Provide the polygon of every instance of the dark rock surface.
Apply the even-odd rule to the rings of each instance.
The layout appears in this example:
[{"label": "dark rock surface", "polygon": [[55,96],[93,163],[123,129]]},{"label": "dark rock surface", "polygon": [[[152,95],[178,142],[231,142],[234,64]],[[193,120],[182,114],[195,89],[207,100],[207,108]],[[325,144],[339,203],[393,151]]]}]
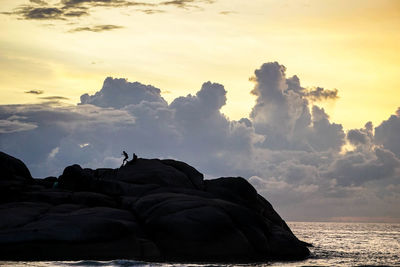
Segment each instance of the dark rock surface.
[{"label": "dark rock surface", "polygon": [[278,259],[283,260],[303,259],[309,255],[306,244],[295,237],[287,225],[275,211],[269,202],[259,195],[253,187],[243,178],[222,178],[211,180],[204,180],[203,175],[194,168],[182,162],[171,160],[139,159],[118,169],[84,169],[77,165],[68,166],[59,178],[33,179],[26,166],[22,161],[0,152],[0,260],[107,260],[120,258],[150,261],[207,262],[252,262]]}]

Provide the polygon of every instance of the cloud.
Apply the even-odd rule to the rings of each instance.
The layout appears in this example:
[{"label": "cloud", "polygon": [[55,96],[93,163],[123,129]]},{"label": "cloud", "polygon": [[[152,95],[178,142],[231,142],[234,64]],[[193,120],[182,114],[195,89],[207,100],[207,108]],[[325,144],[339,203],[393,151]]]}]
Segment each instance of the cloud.
[{"label": "cloud", "polygon": [[[400,201],[400,178],[399,139],[400,111],[374,128],[371,122],[360,129],[351,129],[345,134],[341,125],[332,121],[324,109],[312,104],[309,95],[297,76],[286,77],[286,67],[276,62],[270,62],[263,65],[255,71],[253,93],[257,97],[249,117],[236,121],[230,119],[220,111],[227,101],[227,89],[221,84],[209,81],[202,84],[197,93],[178,97],[168,104],[162,96],[160,88],[124,79],[106,78],[101,89],[92,95],[82,94],[79,105],[56,105],[49,103],[34,105],[0,105],[0,149],[24,160],[35,176],[59,175],[66,165],[77,163],[85,167],[118,167],[122,160],[120,156],[122,150],[137,154],[141,157],[175,158],[192,164],[208,177],[231,176],[242,176],[248,179],[279,211],[287,219],[305,220],[352,216],[400,217],[400,212],[397,206]],[[350,151],[341,150],[346,141],[355,148]]]},{"label": "cloud", "polygon": [[64,19],[62,16],[64,12],[60,9],[55,7],[40,7],[24,6],[19,8],[18,8],[13,12],[9,14],[12,14],[19,15],[21,19],[32,20],[60,20]]},{"label": "cloud", "polygon": [[35,4],[42,5],[47,5],[47,2],[42,0],[29,0],[30,2]]},{"label": "cloud", "polygon": [[[287,87],[286,91],[287,93],[291,91],[295,92],[299,95],[311,101],[315,101],[315,102],[327,100],[335,100],[339,98],[337,89],[329,90],[330,89],[325,89],[321,87],[305,88],[300,85],[300,79],[295,75],[291,77],[286,79]],[[250,79],[255,79],[255,77],[254,77]]]},{"label": "cloud", "polygon": [[391,151],[397,155],[397,157],[400,157],[400,134],[399,136],[400,130],[400,107],[393,116],[392,114],[389,119],[382,122],[379,126],[375,128],[375,138],[374,140],[376,144],[381,145],[385,148]]},{"label": "cloud", "polygon": [[197,4],[200,3],[212,4],[213,3],[217,1],[215,0],[173,0],[169,1],[165,1],[160,3],[159,5],[175,6],[179,8],[185,8],[183,9],[194,8],[198,8]]},{"label": "cloud", "polygon": [[[13,129],[12,134],[10,128],[3,129],[0,138],[0,149],[19,156],[25,160],[34,173],[39,176],[52,175],[56,175],[60,170],[61,165],[75,162],[84,162],[89,165],[92,161],[102,164],[106,154],[112,153],[111,152],[114,145],[125,143],[128,137],[127,130],[135,124],[135,118],[126,111],[105,108],[101,108],[91,105],[67,106],[59,106],[55,107],[50,104],[46,103],[45,104],[27,105],[6,105],[0,106],[0,114],[4,117],[18,116],[27,118],[22,122],[26,124],[24,128]],[[52,158],[47,156],[58,146],[58,153]],[[89,142],[91,146],[82,148],[78,145]],[[121,141],[114,140],[114,138],[121,139]],[[26,125],[30,127],[29,131]]]},{"label": "cloud", "polygon": [[367,134],[363,131],[361,130],[351,129],[347,134],[347,138],[351,144],[355,145],[364,144],[368,143],[369,139]]},{"label": "cloud", "polygon": [[64,13],[63,15],[65,18],[72,17],[76,17],[87,16],[90,14],[86,11],[82,10],[76,10],[74,11],[69,11]]},{"label": "cloud", "polygon": [[44,93],[44,91],[42,90],[28,90],[30,91],[26,91],[23,93],[30,94],[39,95]]},{"label": "cloud", "polygon": [[79,17],[89,15],[87,8],[81,7],[74,8],[63,6],[57,5],[49,6],[46,2],[42,1],[30,1],[35,4],[31,5],[21,5],[13,10],[12,12],[2,12],[2,14],[7,15],[13,15],[18,16],[19,19],[26,20],[60,20],[60,21],[75,17]]},{"label": "cloud", "polygon": [[228,15],[235,14],[238,12],[232,11],[222,11],[218,13],[222,15]]},{"label": "cloud", "polygon": [[326,175],[330,177],[335,178],[338,184],[346,186],[352,185],[359,186],[369,181],[373,181],[393,177],[400,175],[400,160],[390,151],[384,149],[376,148],[370,153],[350,152],[343,156],[336,159],[331,165]]},{"label": "cloud", "polygon": [[336,89],[330,90],[319,87],[315,87],[317,88],[311,89],[305,92],[305,96],[309,99],[313,101],[330,100],[334,100],[338,98],[338,90]]},{"label": "cloud", "polygon": [[121,29],[125,27],[117,25],[116,25],[94,25],[96,26],[86,27],[78,27],[70,30],[69,32],[73,33],[74,32],[80,32],[84,31],[97,32],[109,31],[117,29]]},{"label": "cloud", "polygon": [[59,151],[59,147],[54,148],[49,154],[48,157],[51,159],[55,158],[55,157]]},{"label": "cloud", "polygon": [[[134,10],[141,12],[148,14],[163,13],[167,11],[161,8],[169,6],[186,9],[199,8],[198,4],[211,4],[215,2],[215,0],[183,0],[163,1],[158,3],[122,0],[62,0],[55,4],[50,4],[49,2],[40,0],[30,0],[28,4],[21,5],[17,7],[12,11],[8,12],[3,12],[0,14],[18,16],[19,19],[28,20],[68,20],[85,16],[90,16],[93,11],[97,8],[105,7],[110,8],[141,7],[143,8]],[[119,28],[122,26],[108,25],[101,25],[102,27],[98,26],[90,27],[80,27],[70,30],[70,32],[87,31],[91,31],[98,32],[106,30],[110,30]],[[104,27],[105,26],[113,26],[111,27]]]},{"label": "cloud", "polygon": [[253,108],[250,115],[254,125],[256,133],[267,136],[263,144],[265,148],[274,149],[320,150],[334,149],[339,151],[343,144],[345,135],[340,124],[331,123],[328,116],[323,109],[313,106],[311,114],[309,102],[307,96],[303,93],[304,89],[300,86],[300,82],[297,76],[286,78],[286,68],[282,65],[276,62],[262,64],[261,68],[255,71],[255,76],[251,79],[255,82],[255,86],[251,93],[257,96],[256,100],[256,104]]},{"label": "cloud", "polygon": [[347,132],[347,139],[349,143],[356,147],[358,149],[372,149],[373,144],[374,142],[374,138],[373,127],[372,122],[369,122],[365,124],[364,128],[358,129],[352,129]]},{"label": "cloud", "polygon": [[155,9],[137,9],[137,10],[149,15],[152,14],[163,13],[167,12],[165,10]]},{"label": "cloud", "polygon": [[49,100],[68,100],[69,98],[61,96],[48,96],[46,97],[39,97],[40,99]]},{"label": "cloud", "polygon": [[24,131],[28,131],[37,128],[37,125],[30,123],[23,122],[16,120],[0,120],[0,134],[8,133],[12,133]]},{"label": "cloud", "polygon": [[158,102],[166,104],[166,101],[160,96],[161,90],[157,88],[150,85],[144,85],[138,82],[131,83],[126,80],[128,79],[114,79],[109,77],[104,80],[102,89],[93,95],[84,94],[80,98],[81,101],[80,104],[90,104],[95,105],[101,107],[108,107],[121,108],[130,104],[138,104],[142,101],[154,102]]},{"label": "cloud", "polygon": [[153,6],[156,4],[144,2],[129,1],[121,0],[62,0],[64,7],[79,6],[85,6],[83,5],[90,6],[102,6],[109,7],[134,6],[138,6],[136,5],[143,6]]},{"label": "cloud", "polygon": [[342,125],[329,122],[329,116],[323,111],[325,110],[313,105],[312,112],[313,122],[309,133],[305,136],[312,148],[319,151],[323,151],[327,150],[332,149],[339,151],[345,142],[345,136]]}]

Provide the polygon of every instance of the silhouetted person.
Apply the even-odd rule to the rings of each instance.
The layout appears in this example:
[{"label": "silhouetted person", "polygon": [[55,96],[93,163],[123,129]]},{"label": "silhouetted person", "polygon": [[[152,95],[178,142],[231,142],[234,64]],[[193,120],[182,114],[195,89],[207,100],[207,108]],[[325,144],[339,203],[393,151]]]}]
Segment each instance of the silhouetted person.
[{"label": "silhouetted person", "polygon": [[133,159],[127,162],[126,165],[132,165],[136,163],[138,158],[136,154],[134,152],[133,155]]},{"label": "silhouetted person", "polygon": [[122,154],[124,157],[123,162],[121,166],[121,167],[125,165],[127,162],[129,157],[126,151],[123,151]]}]

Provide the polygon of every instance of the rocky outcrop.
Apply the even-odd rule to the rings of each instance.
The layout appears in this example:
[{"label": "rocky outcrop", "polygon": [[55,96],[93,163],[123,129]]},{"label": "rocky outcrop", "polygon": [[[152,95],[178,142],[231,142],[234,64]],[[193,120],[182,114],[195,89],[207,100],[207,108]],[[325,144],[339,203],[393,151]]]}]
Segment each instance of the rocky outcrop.
[{"label": "rocky outcrop", "polygon": [[152,261],[205,262],[251,262],[277,259],[284,260],[302,259],[310,255],[306,244],[295,237],[287,225],[274,210],[270,203],[257,193],[255,189],[243,178],[235,177],[204,180],[203,175],[194,168],[182,162],[172,160],[138,159],[119,169],[84,169],[77,165],[68,166],[59,178],[33,179],[25,165],[21,161],[1,152],[0,157],[0,260],[79,260],[86,259],[105,260],[123,258]]}]

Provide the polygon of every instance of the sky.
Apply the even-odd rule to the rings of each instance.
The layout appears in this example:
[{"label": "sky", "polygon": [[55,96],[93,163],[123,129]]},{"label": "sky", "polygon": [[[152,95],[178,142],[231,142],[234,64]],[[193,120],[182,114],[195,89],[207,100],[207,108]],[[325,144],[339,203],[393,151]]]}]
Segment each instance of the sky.
[{"label": "sky", "polygon": [[66,165],[76,163],[86,167],[119,167],[122,149],[147,157],[169,157],[189,162],[209,178],[223,176],[244,176],[265,196],[285,219],[311,221],[325,220],[400,221],[400,109],[400,53],[400,2],[396,0],[313,0],[253,0],[173,0],[169,1],[93,0],[0,0],[0,150],[22,159],[37,178],[60,174]]}]

